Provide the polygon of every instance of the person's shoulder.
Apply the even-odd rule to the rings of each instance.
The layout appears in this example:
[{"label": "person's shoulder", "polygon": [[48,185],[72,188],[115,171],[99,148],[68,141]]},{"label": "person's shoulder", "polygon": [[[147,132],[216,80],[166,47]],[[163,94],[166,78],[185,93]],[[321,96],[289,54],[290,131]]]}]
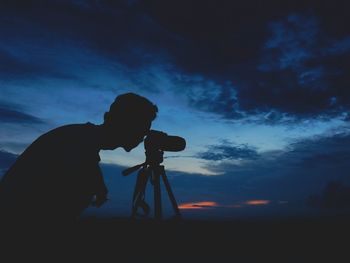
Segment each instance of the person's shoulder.
[{"label": "person's shoulder", "polygon": [[69,124],[61,126],[58,127],[53,129],[46,133],[47,134],[68,133],[81,132],[87,131],[91,131],[95,129],[96,127],[97,126],[89,122],[86,123],[78,124]]},{"label": "person's shoulder", "polygon": [[63,145],[65,141],[75,141],[77,142],[84,139],[85,138],[93,136],[93,135],[96,125],[89,123],[85,123],[83,124],[69,124],[57,127],[41,135],[33,144],[45,144],[49,143],[58,144],[63,143]]}]

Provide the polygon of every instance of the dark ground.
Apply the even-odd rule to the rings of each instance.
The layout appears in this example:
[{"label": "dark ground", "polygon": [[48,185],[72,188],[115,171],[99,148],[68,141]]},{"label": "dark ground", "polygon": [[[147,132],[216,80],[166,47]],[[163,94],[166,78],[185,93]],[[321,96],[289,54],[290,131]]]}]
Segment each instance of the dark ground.
[{"label": "dark ground", "polygon": [[13,259],[21,258],[39,260],[50,262],[57,259],[63,262],[83,262],[87,260],[97,262],[244,262],[320,262],[350,262],[349,235],[349,217],[327,217],[323,218],[268,219],[222,222],[185,220],[175,221],[170,220],[159,222],[151,220],[109,219],[86,219],[73,226],[52,226],[45,228],[32,227],[24,229],[20,226],[16,227],[16,231],[3,227],[2,244],[2,257],[9,256]]}]

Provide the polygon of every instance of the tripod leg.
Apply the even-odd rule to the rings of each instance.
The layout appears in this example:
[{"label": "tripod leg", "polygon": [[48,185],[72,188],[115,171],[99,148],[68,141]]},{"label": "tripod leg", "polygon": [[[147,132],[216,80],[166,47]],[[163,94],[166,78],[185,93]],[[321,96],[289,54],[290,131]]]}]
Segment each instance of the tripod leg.
[{"label": "tripod leg", "polygon": [[172,191],[169,183],[165,173],[164,166],[161,166],[162,170],[161,174],[164,182],[164,184],[168,193],[171,203],[175,212],[176,216],[181,217],[181,216],[176,200],[174,195]]},{"label": "tripod leg", "polygon": [[158,220],[162,219],[162,215],[161,198],[160,179],[160,175],[157,170],[155,170],[153,171],[154,185],[154,194],[155,214],[155,218]]},{"label": "tripod leg", "polygon": [[145,189],[149,178],[150,172],[145,169],[143,169],[139,171],[134,190],[133,198],[132,203],[132,213],[131,218],[135,218],[137,213],[138,207],[140,207],[145,210],[144,211],[145,215],[147,215],[149,210],[148,206],[145,202],[144,200],[145,196]]},{"label": "tripod leg", "polygon": [[133,203],[132,210],[131,218],[135,218],[137,213],[138,206],[134,204]]}]

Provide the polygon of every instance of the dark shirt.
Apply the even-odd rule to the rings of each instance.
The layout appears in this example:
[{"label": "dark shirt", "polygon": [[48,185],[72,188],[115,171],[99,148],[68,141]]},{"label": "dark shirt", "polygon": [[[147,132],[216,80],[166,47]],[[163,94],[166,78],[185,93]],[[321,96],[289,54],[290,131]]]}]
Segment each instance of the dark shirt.
[{"label": "dark shirt", "polygon": [[2,217],[41,220],[75,220],[85,208],[89,205],[96,194],[107,194],[107,189],[104,183],[99,164],[98,127],[90,123],[86,124],[76,124],[59,127],[41,136],[35,141],[18,157],[16,161],[3,177],[0,183],[0,212]]}]

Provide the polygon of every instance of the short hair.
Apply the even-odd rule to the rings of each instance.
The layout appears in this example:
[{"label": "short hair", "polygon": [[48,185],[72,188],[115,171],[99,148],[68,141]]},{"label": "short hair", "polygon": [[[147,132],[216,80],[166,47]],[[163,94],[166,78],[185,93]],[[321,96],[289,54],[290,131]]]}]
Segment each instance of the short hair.
[{"label": "short hair", "polygon": [[111,105],[109,111],[104,114],[104,124],[113,125],[115,121],[121,118],[136,119],[144,120],[149,121],[153,121],[156,117],[158,111],[158,107],[146,98],[141,96],[134,93],[126,93],[120,95],[116,97],[115,101]]}]

